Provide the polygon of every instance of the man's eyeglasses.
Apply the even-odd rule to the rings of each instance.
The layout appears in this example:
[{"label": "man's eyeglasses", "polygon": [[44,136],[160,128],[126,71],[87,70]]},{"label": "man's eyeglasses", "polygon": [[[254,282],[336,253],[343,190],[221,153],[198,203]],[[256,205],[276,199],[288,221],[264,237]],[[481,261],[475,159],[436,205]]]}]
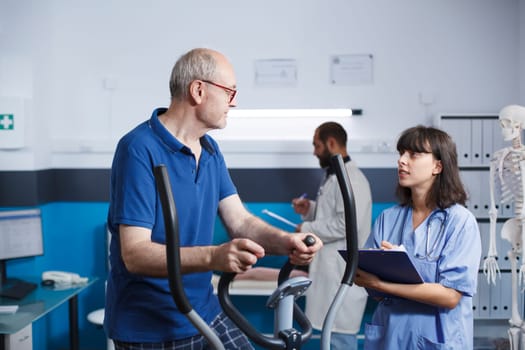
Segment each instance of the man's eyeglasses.
[{"label": "man's eyeglasses", "polygon": [[229,97],[229,103],[231,103],[234,99],[236,95],[237,91],[238,90],[232,89],[230,88],[216,83],[208,80],[201,80],[204,82],[215,86],[220,88],[224,90],[228,93]]}]

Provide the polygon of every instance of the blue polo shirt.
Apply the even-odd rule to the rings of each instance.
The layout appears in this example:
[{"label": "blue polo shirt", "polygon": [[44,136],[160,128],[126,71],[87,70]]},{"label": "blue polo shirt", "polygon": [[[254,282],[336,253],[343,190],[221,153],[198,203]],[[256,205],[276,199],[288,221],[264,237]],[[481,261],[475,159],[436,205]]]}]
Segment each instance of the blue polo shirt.
[{"label": "blue polo shirt", "polygon": [[[170,293],[168,280],[164,278],[152,278],[128,272],[121,258],[118,228],[120,224],[144,227],[152,230],[151,240],[165,245],[165,230],[161,205],[155,183],[153,168],[160,164],[166,164],[178,213],[181,246],[211,246],[219,201],[237,192],[216,142],[208,134],[201,138],[202,151],[198,166],[191,150],[176,139],[158,120],[158,115],[165,112],[166,108],[158,108],[153,113],[151,119],[139,125],[123,137],[118,143],[112,166],[108,226],[112,234],[110,253],[111,270],[108,278],[104,326],[109,338],[130,342],[161,342],[189,337],[198,333],[191,323],[178,311]],[[186,274],[182,277],[185,291],[194,310],[209,324],[218,314],[221,308],[211,286],[211,272]]]}]

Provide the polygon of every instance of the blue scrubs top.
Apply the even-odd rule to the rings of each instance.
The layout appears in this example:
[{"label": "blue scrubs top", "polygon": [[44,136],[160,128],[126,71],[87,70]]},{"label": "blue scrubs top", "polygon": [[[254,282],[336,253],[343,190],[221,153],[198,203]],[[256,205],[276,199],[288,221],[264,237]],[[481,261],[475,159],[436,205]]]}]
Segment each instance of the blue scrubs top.
[{"label": "blue scrubs top", "polygon": [[397,205],[384,211],[376,220],[371,234],[366,244],[367,248],[378,248],[383,239],[397,245],[403,244],[425,282],[442,284],[443,286],[455,289],[463,294],[459,303],[454,309],[441,308],[396,297],[386,298],[379,303],[371,321],[365,328],[365,349],[473,349],[473,322],[472,299],[477,287],[477,279],[481,253],[481,243],[478,225],[473,214],[461,205],[454,205],[444,210],[437,209],[414,231],[412,227],[412,211],[410,207]]},{"label": "blue scrubs top", "polygon": [[[223,158],[215,141],[208,134],[201,138],[202,151],[198,166],[192,151],[171,135],[157,118],[167,110],[162,108],[154,111],[150,120],[139,125],[120,140],[112,164],[108,226],[112,234],[110,253],[111,270],[108,278],[104,325],[108,338],[129,342],[164,342],[193,336],[198,332],[182,313],[178,311],[170,293],[168,280],[164,278],[153,278],[129,273],[121,259],[118,225],[124,224],[152,229],[152,241],[165,245],[165,230],[161,205],[156,186],[153,171],[155,165],[166,164],[178,213],[181,246],[211,246],[219,201],[236,193]],[[193,308],[208,324],[220,313],[220,306],[212,288],[211,272],[185,274],[182,278],[187,297]]]}]

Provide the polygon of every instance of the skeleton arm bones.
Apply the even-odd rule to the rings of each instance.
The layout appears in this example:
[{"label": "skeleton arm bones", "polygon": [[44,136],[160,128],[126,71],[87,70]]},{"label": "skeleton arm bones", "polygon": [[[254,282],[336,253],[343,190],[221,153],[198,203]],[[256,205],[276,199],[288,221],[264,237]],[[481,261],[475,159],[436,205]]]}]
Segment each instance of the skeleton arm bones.
[{"label": "skeleton arm bones", "polygon": [[483,265],[483,270],[487,278],[488,283],[496,284],[496,275],[500,275],[500,270],[497,261],[496,231],[497,212],[495,200],[495,195],[496,167],[499,161],[501,166],[501,164],[504,157],[500,152],[496,152],[495,156],[490,163],[490,200],[489,217],[490,221],[489,232],[489,245],[487,257],[485,259]]}]

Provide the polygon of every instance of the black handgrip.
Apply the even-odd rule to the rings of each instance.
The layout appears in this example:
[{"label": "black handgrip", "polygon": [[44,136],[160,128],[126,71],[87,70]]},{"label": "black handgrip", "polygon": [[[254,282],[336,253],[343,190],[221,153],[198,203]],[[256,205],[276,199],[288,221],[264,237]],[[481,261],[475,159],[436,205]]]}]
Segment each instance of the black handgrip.
[{"label": "black handgrip", "polygon": [[[291,272],[295,267],[295,265],[291,264],[290,260],[287,260],[286,262],[280,270],[279,272],[278,279],[278,285],[282,284],[282,283],[288,279],[291,273]],[[304,241],[305,245],[310,246],[314,245],[316,241],[314,237],[312,235],[308,235],[304,238],[303,243]]]},{"label": "black handgrip", "polygon": [[344,274],[341,282],[352,286],[358,263],[358,241],[357,224],[355,200],[350,181],[348,177],[342,156],[338,154],[331,157],[331,163],[336,175],[343,198],[345,219],[346,242],[347,252],[347,262]]},{"label": "black handgrip", "polygon": [[162,207],[165,226],[166,240],[166,250],[169,284],[172,296],[178,308],[183,314],[187,314],[193,310],[187,298],[183,286],[181,275],[180,249],[179,236],[178,217],[167,170],[165,165],[159,165],[154,168],[154,175]]},{"label": "black handgrip", "polygon": [[316,241],[314,237],[311,235],[307,235],[303,241],[305,244],[305,245],[309,247],[314,245]]}]

